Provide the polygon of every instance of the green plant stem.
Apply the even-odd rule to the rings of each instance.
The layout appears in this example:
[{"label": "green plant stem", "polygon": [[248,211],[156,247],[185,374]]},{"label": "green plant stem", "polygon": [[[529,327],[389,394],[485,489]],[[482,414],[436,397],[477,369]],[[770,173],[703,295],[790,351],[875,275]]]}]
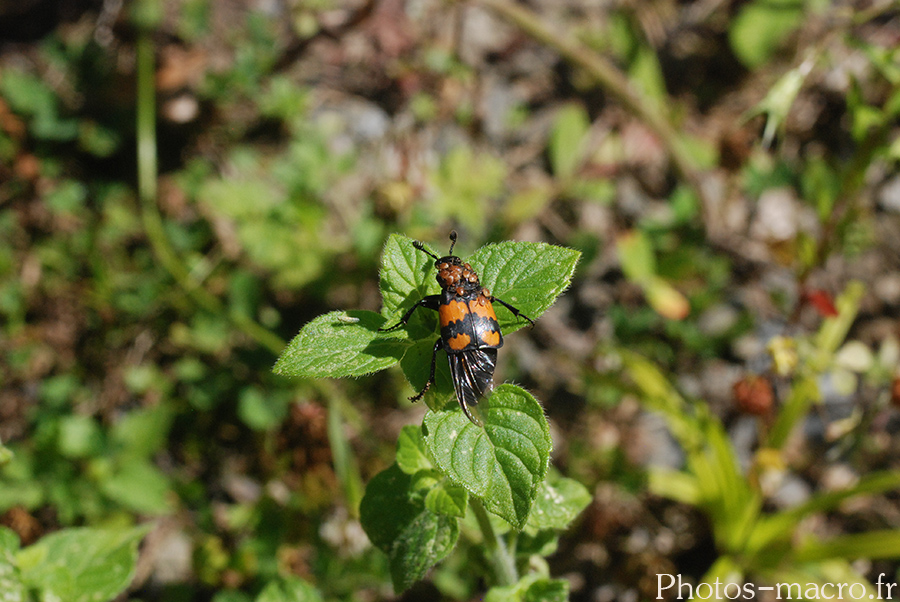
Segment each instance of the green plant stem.
[{"label": "green plant stem", "polygon": [[507,548],[503,540],[496,535],[486,510],[478,498],[470,497],[470,505],[476,518],[482,533],[485,547],[493,567],[497,585],[504,586],[515,584],[518,580],[518,575],[514,559]]},{"label": "green plant stem", "polygon": [[278,335],[267,329],[248,316],[234,311],[229,311],[220,300],[195,281],[167,237],[163,221],[157,206],[157,166],[155,72],[154,49],[150,31],[140,32],[137,43],[137,124],[138,189],[143,227],[156,257],[184,291],[198,306],[212,313],[223,315],[239,330],[276,355],[283,350],[285,343]]},{"label": "green plant stem", "polygon": [[516,25],[527,34],[540,43],[554,50],[566,60],[582,68],[605,90],[654,132],[669,153],[673,165],[679,174],[692,188],[699,199],[704,202],[707,198],[699,182],[699,166],[687,151],[664,109],[646,101],[633,87],[627,77],[606,59],[571,36],[566,36],[553,32],[539,16],[521,5],[508,0],[477,0],[480,4],[492,10]]},{"label": "green plant stem", "polygon": [[343,427],[345,420],[345,401],[339,394],[334,386],[329,383],[327,387],[328,399],[328,409],[327,428],[334,469],[343,490],[348,511],[353,518],[359,518],[359,508],[363,494],[363,488],[362,480],[356,460],[345,434]]}]

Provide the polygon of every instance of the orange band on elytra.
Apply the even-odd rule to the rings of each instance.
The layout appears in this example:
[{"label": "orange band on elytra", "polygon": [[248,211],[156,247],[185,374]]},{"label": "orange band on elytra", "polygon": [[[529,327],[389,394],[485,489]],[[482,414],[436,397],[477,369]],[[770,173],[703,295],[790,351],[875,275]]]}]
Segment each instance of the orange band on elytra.
[{"label": "orange band on elytra", "polygon": [[467,347],[471,343],[471,339],[468,335],[464,333],[460,333],[446,341],[451,350],[461,350]]},{"label": "orange band on elytra", "polygon": [[469,307],[467,303],[462,301],[452,301],[448,303],[440,305],[438,309],[440,324],[443,327],[453,322],[462,321],[469,312]]}]

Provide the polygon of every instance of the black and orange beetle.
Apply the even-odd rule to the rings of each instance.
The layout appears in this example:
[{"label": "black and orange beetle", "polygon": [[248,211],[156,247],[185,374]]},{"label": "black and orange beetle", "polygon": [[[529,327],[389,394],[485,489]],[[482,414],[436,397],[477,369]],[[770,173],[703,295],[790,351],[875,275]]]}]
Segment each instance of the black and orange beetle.
[{"label": "black and orange beetle", "polygon": [[447,354],[457,400],[468,419],[476,425],[480,425],[469,408],[492,389],[498,349],[503,346],[503,339],[492,303],[499,302],[517,317],[524,318],[533,326],[533,320],[508,303],[494,296],[480,284],[478,276],[470,265],[451,253],[458,237],[453,230],[450,234],[451,245],[447,256],[439,258],[425,248],[423,243],[416,241],[412,245],[435,259],[436,279],[442,290],[441,294],[426,296],[411,307],[396,325],[378,330],[391,331],[405,325],[419,306],[438,311],[441,335],[433,347],[429,378],[422,390],[408,399],[419,401],[434,382],[437,353],[442,347]]}]

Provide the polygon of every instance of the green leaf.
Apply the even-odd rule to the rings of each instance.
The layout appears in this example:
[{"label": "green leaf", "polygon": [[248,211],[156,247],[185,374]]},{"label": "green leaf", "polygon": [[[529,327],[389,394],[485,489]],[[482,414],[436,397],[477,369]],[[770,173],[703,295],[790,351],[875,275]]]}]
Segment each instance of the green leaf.
[{"label": "green leaf", "polygon": [[19,548],[19,539],[15,532],[5,527],[0,527],[0,602],[20,602],[28,600],[27,590],[22,581],[21,576],[14,562],[14,555]]},{"label": "green leaf", "polygon": [[111,427],[110,434],[111,439],[130,453],[144,457],[148,457],[160,450],[168,443],[168,435],[173,416],[173,410],[171,406],[166,404],[160,404],[156,406],[130,411]]},{"label": "green leaf", "polygon": [[[496,297],[518,308],[522,313],[535,320],[548,309],[570,284],[580,253],[572,249],[542,243],[506,241],[485,246],[477,250],[469,260],[474,270],[479,274],[482,285]],[[495,308],[502,331],[505,335],[526,326],[527,322],[514,316],[500,304],[496,304]]]},{"label": "green leaf", "polygon": [[524,576],[518,583],[510,586],[495,587],[490,590],[484,598],[485,602],[566,602],[569,597],[569,586],[567,581],[558,579],[551,579],[534,574]]},{"label": "green leaf", "polygon": [[[420,391],[428,379],[433,351],[433,347],[437,337],[433,334],[428,337],[413,341],[401,361],[401,367],[405,376],[415,391]],[[448,362],[444,352],[440,350],[436,362],[436,381],[425,397],[425,401],[432,410],[442,408],[450,399],[455,399]]]},{"label": "green leaf", "polygon": [[549,426],[540,405],[529,393],[514,385],[500,385],[484,404],[485,408],[482,413],[484,428],[472,424],[457,407],[450,411],[431,411],[425,416],[426,442],[433,458],[444,472],[474,495],[482,499],[487,509],[505,519],[519,530],[524,526],[540,485],[547,473],[551,446]]},{"label": "green leaf", "polygon": [[134,458],[126,461],[119,471],[101,482],[101,489],[105,495],[123,505],[139,513],[151,515],[167,513],[171,509],[169,499],[170,482],[163,473],[147,460]]},{"label": "green leaf", "polygon": [[384,319],[374,312],[355,310],[346,312],[336,311],[317,317],[302,328],[300,332],[289,344],[275,365],[274,372],[286,376],[314,378],[323,377],[355,377],[382,370],[396,363],[402,356],[405,346],[401,341],[381,335],[376,330],[384,324]]},{"label": "green leaf", "polygon": [[438,167],[431,175],[430,181],[433,186],[434,206],[438,217],[449,218],[473,232],[482,232],[488,223],[487,212],[492,203],[486,201],[499,197],[503,191],[504,183],[507,176],[507,164],[500,159],[486,152],[475,152],[470,145],[461,145],[452,148],[443,154]]},{"label": "green leaf", "polygon": [[811,57],[797,67],[786,72],[769,90],[765,98],[755,107],[749,111],[746,117],[750,117],[759,114],[767,114],[767,119],[762,141],[764,146],[768,146],[774,138],[776,133],[783,130],[788,114],[804,84],[806,78],[812,70],[815,62]]},{"label": "green leaf", "polygon": [[10,555],[16,552],[20,547],[20,543],[18,535],[12,530],[6,527],[0,527],[0,562],[4,561],[4,559],[8,560]]},{"label": "green leaf", "polygon": [[58,445],[61,455],[70,458],[84,458],[97,453],[102,443],[102,433],[99,426],[93,417],[84,415],[67,416],[60,420]]},{"label": "green leaf", "polygon": [[875,559],[891,559],[900,558],[900,530],[882,530],[832,537],[822,541],[812,541],[802,545],[796,553],[795,558],[798,563],[819,562],[829,559],[854,559],[858,558]]},{"label": "green leaf", "polygon": [[657,110],[662,111],[667,110],[666,102],[669,97],[666,88],[665,81],[656,51],[652,46],[646,43],[640,43],[637,48],[629,69],[629,78],[635,85],[641,96],[652,106]]},{"label": "green leaf", "polygon": [[[395,234],[391,234],[386,242],[382,257],[382,265],[380,275],[380,287],[383,299],[382,315],[388,319],[388,326],[394,325],[411,306],[429,294],[435,294],[440,290],[435,279],[434,262],[426,253],[415,248],[412,239]],[[429,250],[439,257],[443,254],[426,245]]]},{"label": "green leaf", "polygon": [[633,230],[622,235],[615,241],[622,269],[627,278],[639,284],[643,284],[656,277],[656,261],[650,239],[640,230]]},{"label": "green leaf", "polygon": [[358,517],[358,509],[363,493],[363,486],[357,459],[344,430],[344,425],[349,416],[351,409],[349,402],[336,396],[330,396],[328,403],[327,432],[330,445],[333,466],[344,493],[345,503],[354,517]]},{"label": "green leaf", "polygon": [[555,177],[564,180],[570,179],[583,160],[585,138],[590,125],[587,113],[582,105],[574,104],[569,104],[560,109],[555,118],[553,128],[550,134],[548,151],[552,171]]},{"label": "green leaf", "polygon": [[322,602],[323,599],[320,593],[309,583],[301,579],[294,577],[287,577],[270,582],[262,591],[256,599],[256,602]]},{"label": "green leaf", "polygon": [[[534,320],[543,313],[569,285],[580,253],[572,249],[541,243],[507,241],[485,246],[477,250],[468,260],[479,275],[481,283],[496,297],[516,307]],[[393,324],[413,305],[427,295],[439,293],[432,259],[414,247],[411,239],[392,234],[385,247],[381,276],[381,288],[384,299],[383,313]],[[513,331],[528,323],[517,318],[498,304],[495,308],[504,333]],[[432,319],[428,326],[435,332],[436,320]],[[417,311],[414,315],[433,313],[426,311]],[[427,247],[439,257],[444,254]]]},{"label": "green leaf", "polygon": [[428,456],[424,438],[421,427],[413,425],[406,425],[401,430],[398,440],[398,447],[396,457],[397,463],[400,469],[407,474],[412,475],[421,470],[430,470],[434,468]]},{"label": "green leaf", "polygon": [[738,59],[746,66],[751,69],[765,63],[775,54],[782,42],[801,22],[804,17],[804,3],[799,0],[756,0],[743,7],[731,24],[729,32],[729,41]]},{"label": "green leaf", "polygon": [[701,491],[696,476],[679,471],[655,467],[651,467],[648,472],[648,490],[655,495],[668,498],[682,503],[696,506],[703,502]]},{"label": "green leaf", "polygon": [[459,518],[464,518],[468,502],[468,495],[466,490],[460,486],[446,481],[437,485],[428,491],[425,500],[425,504],[428,509],[436,514]]},{"label": "green leaf", "polygon": [[413,477],[404,473],[396,463],[373,478],[368,485],[360,507],[360,517],[362,525],[371,542],[388,555],[392,579],[396,592],[402,592],[424,577],[429,568],[448,555],[455,545],[459,534],[458,519],[434,513],[427,508],[421,492],[413,484]]},{"label": "green leaf", "polygon": [[35,544],[20,551],[16,556],[22,575],[23,582],[29,587],[41,593],[41,600],[64,600],[68,602],[96,602],[100,600],[111,600],[126,588],[133,578],[137,557],[137,545],[151,527],[147,525],[129,529],[110,529],[76,528],[63,530],[45,537]]},{"label": "green leaf", "polygon": [[843,342],[860,309],[860,305],[866,293],[865,284],[855,280],[848,283],[844,290],[835,301],[835,306],[838,311],[838,315],[824,320],[815,339],[815,347],[817,351],[816,368],[823,369],[831,363],[834,353]]},{"label": "green leaf", "polygon": [[830,511],[849,498],[861,495],[870,495],[883,493],[900,489],[900,471],[886,471],[869,474],[863,477],[853,486],[847,489],[817,494],[806,502],[798,506],[773,514],[762,517],[755,524],[746,545],[747,551],[754,553],[772,545],[772,542],[780,538],[788,538],[801,520],[814,514]]},{"label": "green leaf", "polygon": [[577,481],[567,478],[561,478],[552,484],[546,481],[541,484],[538,490],[534,505],[527,522],[526,529],[532,532],[547,529],[564,530],[590,504],[592,497],[588,490]]},{"label": "green leaf", "polygon": [[786,445],[793,430],[806,415],[812,405],[822,398],[816,378],[806,375],[802,375],[793,382],[787,398],[779,412],[774,423],[769,430],[766,446],[775,449],[780,449]]},{"label": "green leaf", "polygon": [[242,389],[238,396],[238,415],[244,424],[257,431],[263,431],[274,427],[281,423],[287,410],[287,400],[280,396],[265,393],[260,387],[249,386]]},{"label": "green leaf", "polygon": [[56,113],[58,100],[50,85],[33,75],[14,69],[7,69],[0,78],[0,93],[12,110],[22,114],[31,115],[42,113]]},{"label": "green leaf", "polygon": [[690,311],[689,301],[670,284],[657,275],[657,266],[653,247],[649,237],[641,230],[634,230],[620,236],[616,242],[621,266],[627,278],[641,286],[648,302],[655,311],[665,318],[676,320],[684,319]]}]

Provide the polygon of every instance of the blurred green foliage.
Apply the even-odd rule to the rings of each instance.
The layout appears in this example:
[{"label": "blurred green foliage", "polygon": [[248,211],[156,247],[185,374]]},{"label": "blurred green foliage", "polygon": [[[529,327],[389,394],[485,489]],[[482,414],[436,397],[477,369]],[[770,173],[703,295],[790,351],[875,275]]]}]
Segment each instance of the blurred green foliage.
[{"label": "blurred green foliage", "polygon": [[[243,325],[254,324],[276,341],[292,338],[305,323],[323,327],[303,343],[322,351],[340,327],[378,325],[380,249],[392,231],[439,241],[453,224],[465,230],[470,248],[515,237],[544,238],[583,252],[571,292],[517,355],[509,352],[505,375],[545,394],[561,468],[593,491],[606,486],[649,505],[659,503],[651,493],[699,510],[712,532],[711,560],[695,578],[740,574],[786,579],[798,577],[864,580],[851,560],[868,555],[896,562],[897,525],[853,516],[850,532],[795,541],[801,518],[843,516],[842,501],[896,489],[887,426],[900,352],[895,338],[854,326],[877,322],[875,291],[853,285],[834,302],[836,314],[807,315],[802,293],[816,273],[843,290],[846,272],[828,273],[829,259],[892,253],[887,179],[900,163],[900,50],[869,31],[897,18],[893,12],[846,15],[819,1],[753,0],[715,17],[721,41],[695,22],[698,46],[661,45],[655,15],[634,4],[615,6],[596,20],[573,18],[571,37],[612,58],[649,105],[671,113],[682,144],[722,198],[750,207],[744,221],[754,221],[760,197],[780,190],[809,221],[783,240],[754,240],[769,260],[744,256],[712,232],[725,215],[705,203],[695,182],[674,181],[660,147],[603,95],[594,95],[589,75],[557,65],[555,97],[513,98],[499,121],[513,133],[492,148],[485,143],[475,87],[485,84],[478,64],[441,39],[427,40],[389,66],[357,69],[340,93],[379,109],[365,115],[329,109],[314,81],[335,82],[307,63],[292,71],[280,63],[293,42],[340,38],[328,29],[336,2],[301,3],[285,20],[262,10],[239,11],[224,23],[211,0],[186,0],[173,14],[162,1],[131,2],[106,45],[84,21],[68,23],[31,44],[4,45],[0,78],[0,407],[6,447],[0,447],[0,512],[5,528],[0,529],[0,599],[111,599],[236,602],[367,600],[390,597],[391,561],[370,545],[358,523],[363,484],[392,476],[415,483],[403,492],[421,514],[457,519],[461,542],[422,585],[426,596],[468,600],[483,589],[477,520],[470,512],[458,519],[467,492],[441,475],[405,428],[407,383],[396,369],[355,381],[288,380],[269,373],[276,356]],[[606,526],[594,508],[571,537],[557,534],[587,501],[575,484],[551,470],[544,494],[575,500],[571,505],[541,505],[541,496],[517,541],[518,560],[535,564],[518,583],[491,591],[489,600],[561,599],[567,585],[549,577],[556,549],[597,571],[600,542],[613,558],[602,578],[616,580],[619,557],[642,563],[614,542],[623,525]],[[158,52],[159,71],[191,64],[183,54],[167,63],[162,49],[174,46],[200,62],[158,95],[159,194],[152,207],[186,280],[168,271],[136,193],[136,152],[133,41],[143,31]],[[742,466],[729,432],[735,410],[707,406],[676,389],[711,363],[757,373],[737,351],[740,342],[763,337],[768,351],[753,358],[774,381],[777,410],[761,427],[751,466]],[[837,393],[856,404],[826,437],[831,454],[863,474],[852,486],[814,494],[796,508],[773,511],[766,479],[816,470],[788,464],[783,451],[802,423],[825,412],[824,397]],[[660,412],[688,460],[669,472],[646,468],[627,448],[631,412]],[[718,132],[697,132],[695,119],[736,98],[744,114],[728,126],[751,133],[748,149],[730,164]],[[685,92],[671,65],[687,57],[693,70],[721,58],[698,89]],[[400,369],[422,382],[431,344],[412,344]],[[194,101],[198,116],[184,123],[172,117],[167,101]],[[175,575],[159,576],[160,555],[178,557],[179,540],[188,548]],[[830,31],[807,40],[804,27],[822,16]],[[754,314],[744,294],[763,290],[765,310]],[[410,128],[441,139],[433,148],[419,148]],[[514,136],[533,131],[524,167]],[[813,126],[795,123],[812,107],[825,107]],[[389,145],[364,129],[382,118]],[[133,583],[141,537],[149,560]],[[390,353],[358,374],[395,364]],[[505,49],[490,56],[492,69],[502,64]],[[343,347],[324,362],[340,367]],[[445,367],[435,388],[448,394]],[[755,83],[731,96],[741,78]]]}]

